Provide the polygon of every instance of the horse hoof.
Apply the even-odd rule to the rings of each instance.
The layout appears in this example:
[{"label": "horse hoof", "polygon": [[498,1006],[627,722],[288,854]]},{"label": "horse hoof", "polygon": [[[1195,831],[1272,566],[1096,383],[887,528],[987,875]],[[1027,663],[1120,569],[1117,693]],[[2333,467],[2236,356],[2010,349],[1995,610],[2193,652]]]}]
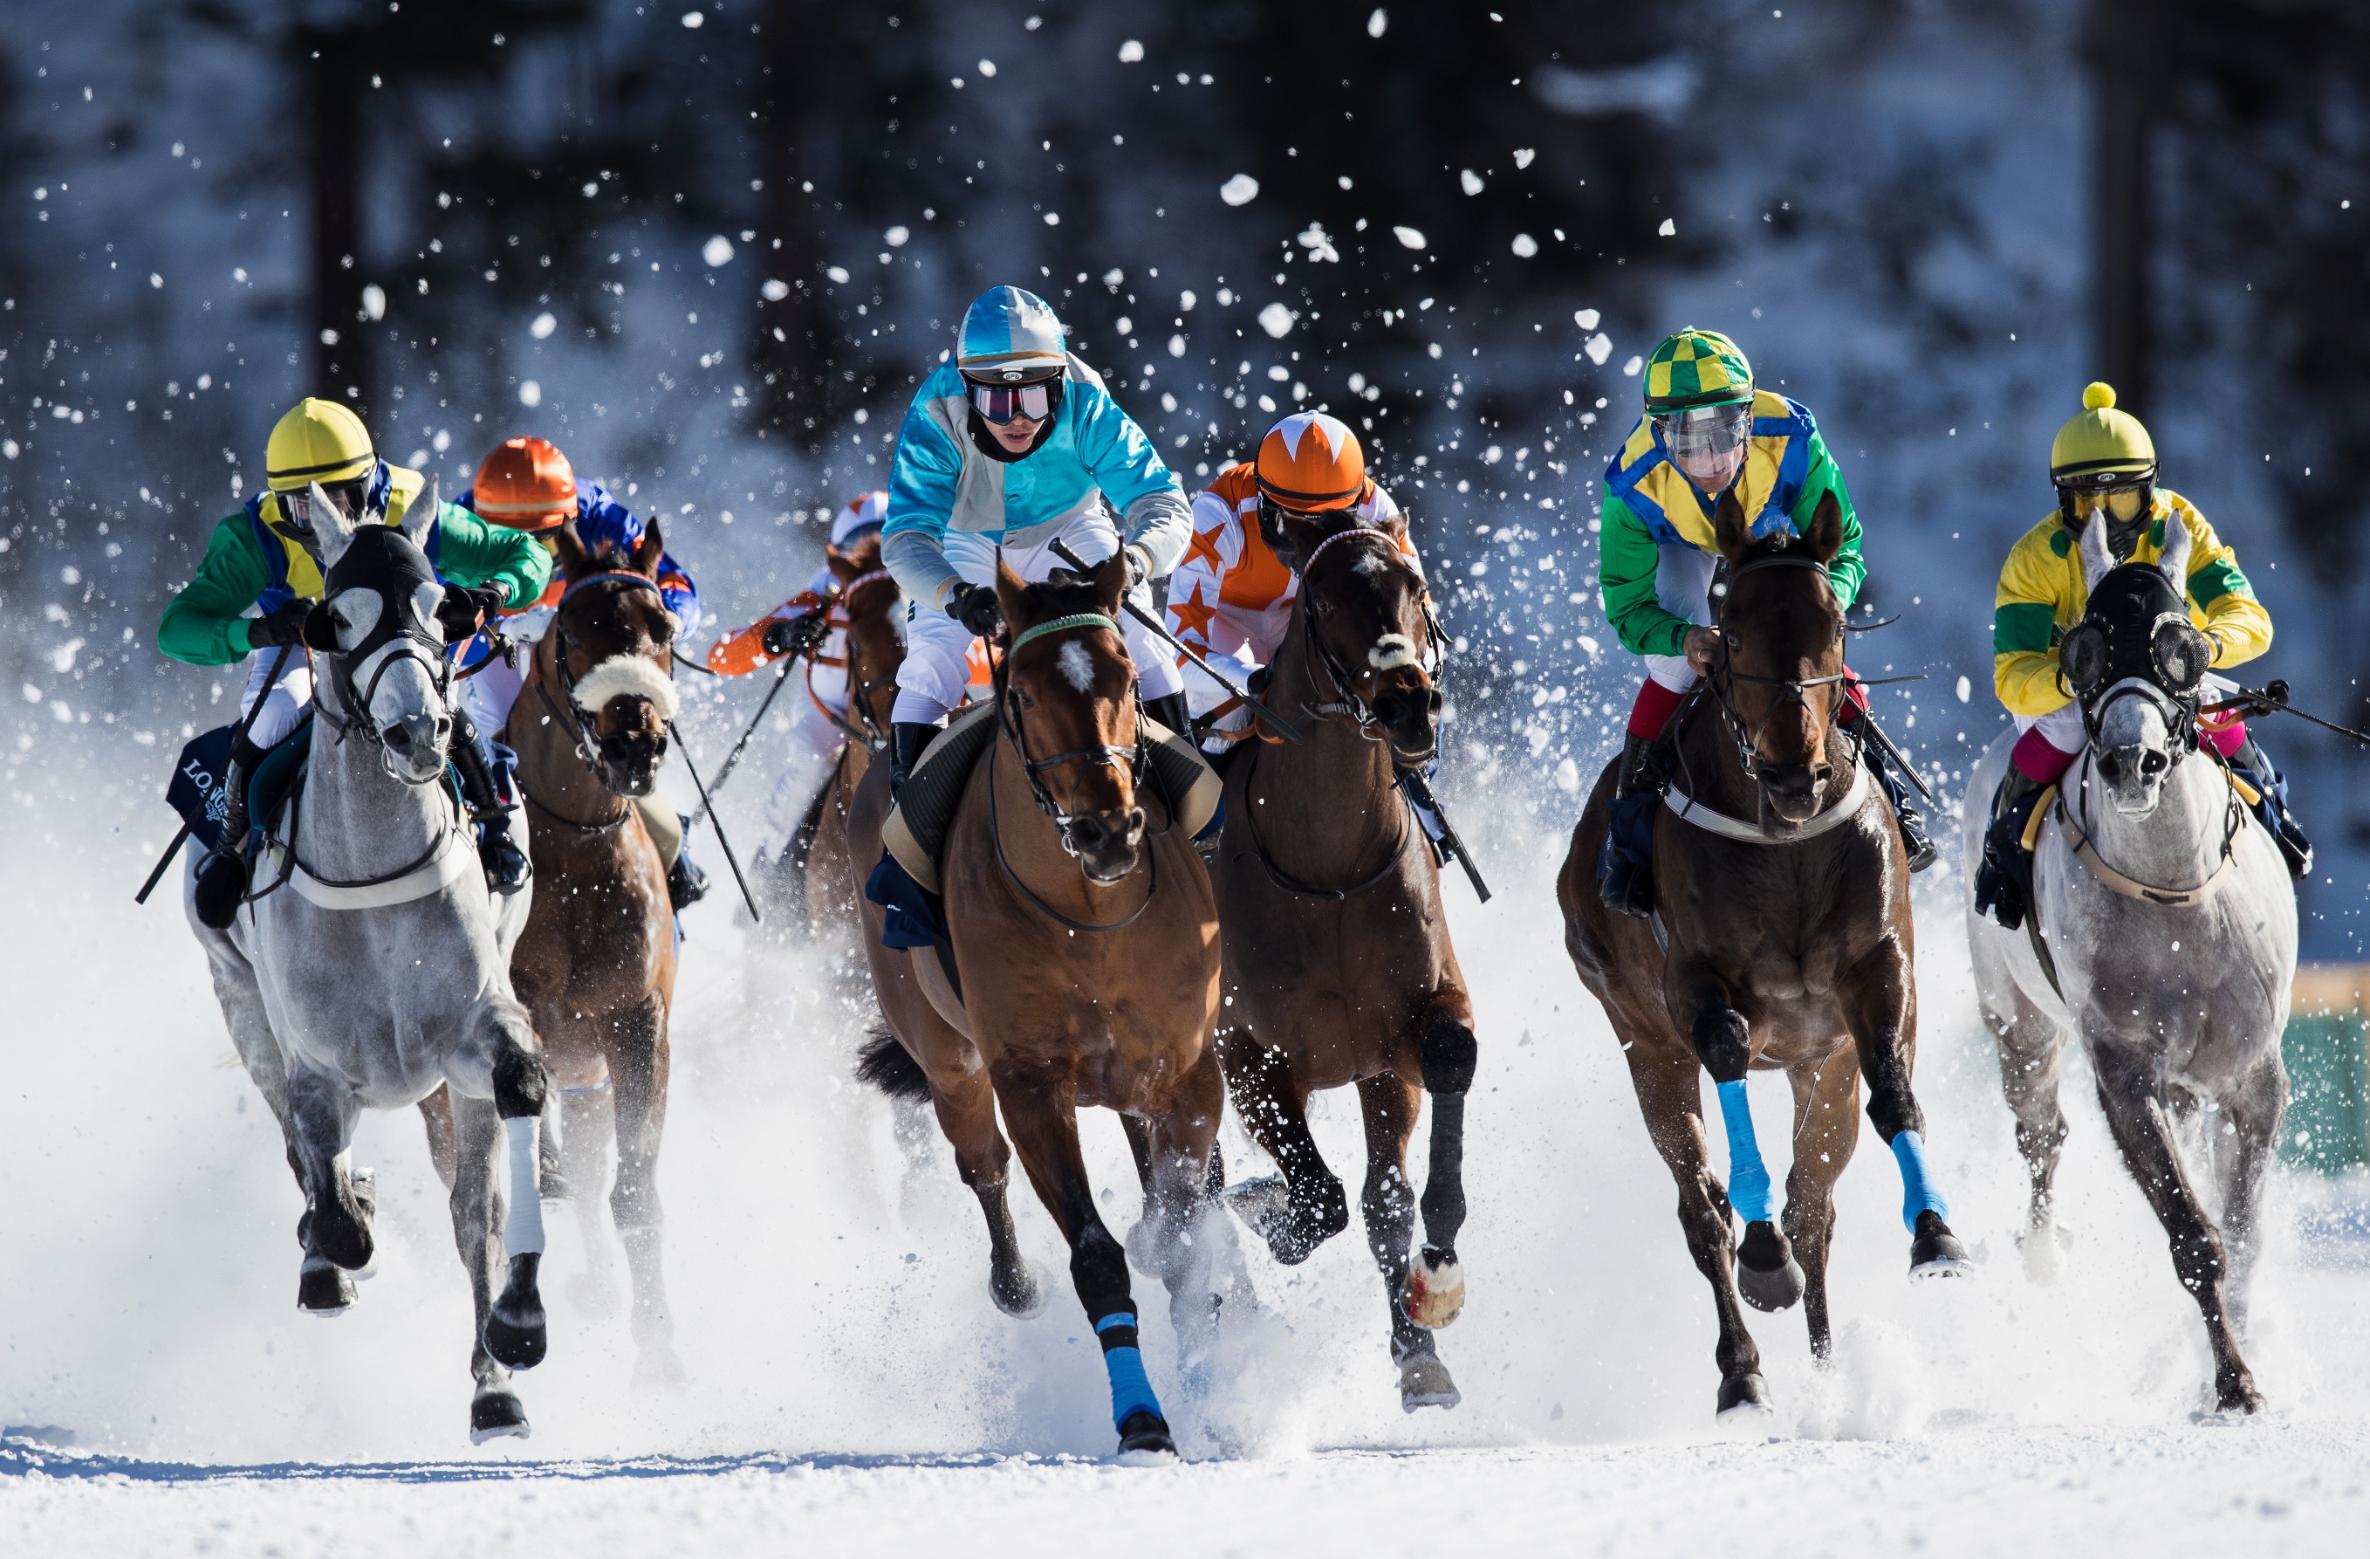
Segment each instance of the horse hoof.
[{"label": "horse hoof", "polygon": [[1025,1261],[1018,1261],[1008,1274],[991,1271],[990,1290],[992,1299],[1002,1313],[1018,1319],[1030,1319],[1041,1313],[1044,1307],[1045,1284],[1040,1274]]},{"label": "horse hoof", "polygon": [[1121,1427],[1117,1457],[1121,1464],[1133,1466],[1169,1465],[1178,1460],[1178,1453],[1166,1421],[1150,1411],[1138,1410]]},{"label": "horse hoof", "polygon": [[1428,1330],[1446,1327],[1459,1317],[1465,1301],[1465,1285],[1460,1264],[1453,1255],[1441,1255],[1427,1248],[1412,1262],[1402,1293],[1402,1304],[1411,1322]]},{"label": "horse hoof", "polygon": [[356,1294],[352,1278],[344,1271],[325,1261],[307,1261],[300,1274],[298,1305],[303,1312],[324,1319],[340,1319],[355,1302]]},{"label": "horse hoof", "polygon": [[1771,1416],[1773,1412],[1765,1381],[1757,1371],[1724,1378],[1718,1393],[1717,1417],[1722,1418]]},{"label": "horse hoof", "polygon": [[522,1402],[516,1394],[501,1388],[480,1393],[472,1402],[470,1437],[473,1444],[482,1444],[491,1439],[511,1437],[527,1438],[531,1430]]},{"label": "horse hoof", "polygon": [[688,1384],[688,1374],[680,1358],[669,1344],[659,1343],[642,1347],[638,1354],[634,1376],[634,1386],[639,1389],[672,1389]]},{"label": "horse hoof", "polygon": [[1736,1256],[1735,1271],[1739,1294],[1752,1306],[1767,1313],[1789,1309],[1803,1298],[1807,1280],[1786,1239],[1767,1221],[1749,1224]]},{"label": "horse hoof", "polygon": [[2217,1411],[2222,1414],[2251,1415],[2259,1413],[2266,1407],[2265,1400],[2256,1386],[2250,1372],[2243,1369],[2223,1375],[2217,1379]]},{"label": "horse hoof", "polygon": [[1919,1215],[1911,1254],[1910,1275],[1913,1280],[1970,1276],[1974,1273],[1974,1265],[1965,1247],[1936,1213],[1928,1211]]},{"label": "horse hoof", "polygon": [[1461,1401],[1461,1395],[1445,1365],[1433,1353],[1417,1353],[1402,1359],[1399,1364],[1400,1386],[1403,1412],[1413,1414],[1425,1408],[1455,1408]]},{"label": "horse hoof", "polygon": [[491,1357],[511,1370],[531,1369],[542,1362],[547,1352],[547,1328],[545,1311],[536,1285],[537,1255],[529,1254],[511,1258],[512,1280],[488,1311],[482,1339]]},{"label": "horse hoof", "polygon": [[1234,1183],[1222,1193],[1229,1207],[1266,1243],[1274,1260],[1287,1267],[1305,1262],[1323,1240],[1347,1225],[1346,1202],[1338,1222],[1328,1228],[1304,1218],[1284,1181],[1275,1175]]},{"label": "horse hoof", "polygon": [[2020,1250],[2028,1277],[2035,1283],[2045,1285],[2054,1283],[2061,1274],[2065,1257],[2072,1244],[2070,1232],[2062,1225],[2051,1223],[2025,1230],[2019,1239]]}]

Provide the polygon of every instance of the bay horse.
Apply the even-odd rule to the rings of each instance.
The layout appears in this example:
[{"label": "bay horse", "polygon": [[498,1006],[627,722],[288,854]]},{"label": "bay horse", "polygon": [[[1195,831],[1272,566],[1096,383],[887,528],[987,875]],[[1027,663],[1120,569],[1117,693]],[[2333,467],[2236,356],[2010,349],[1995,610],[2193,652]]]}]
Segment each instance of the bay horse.
[{"label": "bay horse", "polygon": [[[316,484],[310,494],[325,580],[320,616],[336,642],[322,652],[315,735],[273,849],[258,867],[259,888],[228,930],[208,929],[194,913],[195,846],[185,878],[184,905],[210,962],[217,997],[241,1061],[278,1121],[307,1196],[298,1305],[315,1314],[340,1314],[353,1300],[349,1275],[373,1262],[375,1201],[349,1154],[361,1110],[409,1108],[450,1089],[450,1213],[473,1298],[471,1439],[527,1433],[526,1413],[507,1372],[537,1365],[547,1354],[547,1322],[538,1280],[544,1235],[537,1168],[549,1077],[537,1037],[511,985],[508,956],[528,914],[532,889],[499,899],[488,892],[469,827],[445,778],[452,730],[448,651],[435,611],[444,591],[423,549],[440,506],[433,485],[391,526],[374,510],[350,520]],[[497,1158],[506,1159],[508,1198],[496,1178]]]},{"label": "bay horse", "polygon": [[[852,937],[863,874],[849,850],[848,811],[855,791],[876,755],[887,747],[890,716],[896,693],[896,674],[904,659],[902,592],[879,561],[880,541],[876,535],[865,537],[847,552],[827,546],[827,565],[841,588],[830,610],[839,628],[838,660],[845,679],[844,705],[834,707],[813,690],[813,665],[808,670],[808,693],[816,708],[845,735],[827,781],[812,808],[803,851],[804,911],[809,930],[817,939]],[[832,649],[827,641],[812,664],[824,664]]]},{"label": "bay horse", "polygon": [[[2024,1256],[2037,1277],[2053,1276],[2058,1256],[2052,1190],[2067,1124],[2059,1103],[2059,1060],[2068,1033],[2078,1035],[2090,1059],[2102,1108],[2122,1159],[2169,1237],[2175,1272],[2200,1308],[2213,1354],[2218,1411],[2254,1413],[2264,1402],[2239,1348],[2259,1230],[2261,1194],[2290,1090],[2280,1051],[2298,955],[2296,896],[2278,849],[2198,735],[2198,695],[2212,651],[2184,611],[2191,536],[2175,523],[2159,564],[2116,565],[2097,521],[2080,538],[2090,608],[2061,653],[2091,738],[2034,831],[2032,903],[2050,961],[2045,966],[2030,933],[2011,933],[1969,908],[1970,949],[1983,1015],[1999,1043],[2002,1081],[2031,1184]],[[1964,825],[1977,851],[2016,732],[1998,739],[1971,774]],[[2203,1115],[2211,1124],[2202,1146],[2219,1194],[2219,1225],[2207,1210],[2178,1138]]]},{"label": "bay horse", "polygon": [[[1403,1408],[1455,1405],[1460,1397],[1432,1336],[1462,1309],[1465,1285],[1454,1244],[1466,1212],[1462,1180],[1464,1109],[1477,1058],[1472,1007],[1444,919],[1437,862],[1396,782],[1400,770],[1425,766],[1437,752],[1439,695],[1424,661],[1441,643],[1423,579],[1399,550],[1406,521],[1395,515],[1380,529],[1282,522],[1282,549],[1301,580],[1290,623],[1270,667],[1269,700],[1295,700],[1316,718],[1299,744],[1250,742],[1229,768],[1217,880],[1228,1004],[1217,1040],[1235,1110],[1282,1177],[1238,1184],[1227,1195],[1281,1263],[1297,1264],[1348,1223],[1343,1185],[1321,1158],[1305,1112],[1312,1091],[1356,1085],[1365,1129],[1367,1169],[1360,1203],[1371,1253],[1382,1272]],[[1422,1201],[1424,1249],[1410,1262],[1416,1203],[1405,1164],[1423,1093],[1431,1094],[1430,1169]]]},{"label": "bay horse", "polygon": [[[1214,1342],[1219,1285],[1239,1282],[1240,1252],[1206,1185],[1225,1093],[1211,1030],[1218,1007],[1220,963],[1216,907],[1202,861],[1153,788],[1138,788],[1143,752],[1136,674],[1117,620],[1128,577],[1117,555],[1081,579],[1026,584],[999,560],[996,590],[1011,644],[997,672],[996,738],[967,779],[944,848],[940,872],[959,994],[934,951],[882,948],[882,909],[868,899],[861,905],[877,995],[891,1032],[867,1047],[863,1075],[899,1097],[928,1098],[988,1224],[991,1296],[1007,1314],[1033,1314],[1041,1295],[1018,1245],[1006,1194],[1010,1150],[996,1123],[999,1109],[1031,1182],[1070,1247],[1072,1284],[1102,1347],[1122,1456],[1173,1457],[1175,1442],[1142,1362],[1128,1262],[1162,1278],[1190,1369]],[[1122,1246],[1103,1223],[1081,1153],[1076,1110],[1099,1105],[1147,1123],[1150,1155],[1145,1218]],[[887,766],[875,764],[859,785],[848,819],[855,859],[878,859],[889,802]]]},{"label": "bay horse", "polygon": [[[1894,822],[1839,718],[1847,699],[1843,617],[1826,570],[1842,544],[1841,516],[1832,495],[1820,502],[1809,530],[1755,538],[1733,492],[1717,508],[1715,539],[1730,570],[1711,671],[1673,722],[1673,781],[1654,823],[1652,922],[1606,910],[1595,885],[1615,771],[1608,764],[1578,822],[1557,884],[1570,958],[1619,1038],[1649,1135],[1677,1183],[1680,1219],[1694,1261],[1712,1288],[1718,1320],[1719,1411],[1767,1409],[1768,1392],[1738,1298],[1770,1311],[1803,1301],[1813,1357],[1824,1362],[1833,1349],[1826,1282],[1834,1220],[1833,1189],[1856,1145],[1858,1085],[1867,1079],[1869,1118],[1901,1166],[1913,1277],[1969,1270],[1924,1157],[1924,1118],[1911,1086],[1917,1019],[1908,865]],[[1793,1155],[1781,1232],[1771,1218],[1769,1180],[1754,1133],[1744,1080],[1750,1068],[1784,1070],[1794,1091]],[[1715,1082],[1731,1155],[1726,1187],[1709,1166],[1698,1070]],[[1731,1210],[1746,1223],[1741,1247],[1733,1241]]]},{"label": "bay horse", "polygon": [[653,794],[677,705],[670,664],[676,626],[655,582],[663,545],[654,522],[633,554],[586,553],[569,522],[554,532],[563,592],[551,623],[538,642],[505,738],[518,754],[517,778],[529,818],[538,893],[511,963],[511,978],[543,1042],[564,1111],[558,1167],[577,1199],[589,1251],[601,1249],[590,1193],[602,1166],[602,1138],[614,1135],[618,1167],[606,1202],[629,1266],[640,1380],[680,1380],[663,1272],[661,1204],[655,1178],[667,1101],[671,1008],[677,969],[675,923],[665,880],[674,845],[655,842],[641,801]]}]

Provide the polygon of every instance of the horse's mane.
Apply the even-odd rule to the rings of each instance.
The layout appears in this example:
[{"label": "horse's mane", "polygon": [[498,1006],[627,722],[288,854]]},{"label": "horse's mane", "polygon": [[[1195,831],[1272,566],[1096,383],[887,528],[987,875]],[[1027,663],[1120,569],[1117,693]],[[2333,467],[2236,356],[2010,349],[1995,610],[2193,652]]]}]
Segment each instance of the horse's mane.
[{"label": "horse's mane", "polygon": [[1025,587],[1023,594],[1032,609],[1032,615],[1041,619],[1079,613],[1104,613],[1104,607],[1097,588],[1091,579],[1064,572]]},{"label": "horse's mane", "polygon": [[877,530],[857,538],[851,546],[841,549],[841,555],[860,572],[871,572],[881,567],[882,538]]}]

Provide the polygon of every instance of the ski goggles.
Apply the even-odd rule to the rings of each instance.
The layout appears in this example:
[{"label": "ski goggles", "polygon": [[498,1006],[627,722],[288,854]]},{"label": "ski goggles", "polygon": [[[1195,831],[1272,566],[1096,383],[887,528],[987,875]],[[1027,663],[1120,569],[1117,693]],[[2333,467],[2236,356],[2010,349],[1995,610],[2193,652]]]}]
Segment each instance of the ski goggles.
[{"label": "ski goggles", "polygon": [[2089,483],[2059,482],[2061,509],[2069,517],[2078,521],[2104,509],[2113,520],[2127,524],[2140,518],[2147,504],[2150,484],[2147,480],[2134,481],[2127,473],[2116,473],[2110,481]]},{"label": "ski goggles", "polygon": [[999,426],[1018,420],[1041,422],[1050,418],[1062,399],[1063,381],[1058,373],[1047,378],[1016,384],[987,384],[967,379],[966,384],[973,408],[984,421]]},{"label": "ski goggles", "polygon": [[[309,488],[278,492],[280,510],[289,525],[296,530],[309,535],[314,530],[314,517],[311,511],[311,498]],[[365,482],[359,479],[324,487],[324,491],[349,519],[358,515],[365,501]]]},{"label": "ski goggles", "polygon": [[1654,416],[1654,423],[1668,453],[1674,459],[1698,459],[1728,455],[1742,445],[1750,436],[1753,418],[1750,404],[1694,408],[1680,412]]}]

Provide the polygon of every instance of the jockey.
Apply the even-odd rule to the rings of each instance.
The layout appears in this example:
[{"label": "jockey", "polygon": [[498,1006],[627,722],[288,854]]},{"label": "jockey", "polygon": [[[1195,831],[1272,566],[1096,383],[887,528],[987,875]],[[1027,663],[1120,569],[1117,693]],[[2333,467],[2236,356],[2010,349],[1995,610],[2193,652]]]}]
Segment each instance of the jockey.
[{"label": "jockey", "polygon": [[[323,567],[309,513],[309,489],[316,482],[349,517],[378,507],[395,524],[426,486],[422,474],[379,459],[362,421],[343,404],[307,397],[278,420],[266,445],[266,487],[216,526],[197,573],[166,605],[158,631],[158,648],[170,658],[198,666],[224,666],[254,653],[240,712],[263,706],[231,754],[224,780],[228,803],[219,843],[198,867],[195,900],[202,924],[227,929],[246,890],[247,785],[265,751],[295,730],[313,698],[314,680],[305,627],[323,592]],[[489,526],[460,506],[441,503],[424,548],[448,588],[437,615],[450,643],[465,642],[494,610],[542,592],[552,570],[549,556],[520,536]],[[520,889],[532,873],[526,857],[510,837],[510,756],[457,706],[450,755],[480,834],[480,855],[490,888],[507,895]],[[297,645],[272,676],[272,656],[253,652]]]},{"label": "jockey", "polygon": [[[893,719],[892,786],[901,783],[964,692],[971,639],[992,635],[1001,620],[994,584],[998,558],[1031,583],[1064,566],[1049,547],[1062,540],[1091,565],[1125,550],[1131,596],[1149,613],[1150,583],[1175,567],[1193,531],[1181,487],[1142,430],[1113,400],[1096,371],[1067,350],[1064,329],[1044,299],[1007,285],[984,293],[966,312],[954,356],[923,379],[900,432],[889,491],[882,557],[908,598],[909,639]],[[1181,680],[1164,647],[1133,617],[1122,616],[1122,631],[1138,672],[1140,695],[1151,718],[1183,734],[1190,722]],[[1124,536],[1105,506],[1106,498],[1124,520]]]},{"label": "jockey", "polygon": [[[1326,517],[1354,512],[1358,524],[1375,528],[1401,512],[1389,494],[1367,472],[1361,444],[1346,423],[1321,411],[1288,415],[1266,434],[1252,460],[1228,467],[1192,501],[1193,536],[1169,584],[1166,612],[1171,634],[1238,685],[1248,685],[1273,657],[1290,625],[1300,579],[1279,557],[1279,526],[1284,519]],[[1179,653],[1176,660],[1205,749],[1219,753],[1254,733],[1251,710]],[[1399,548],[1421,577],[1423,569],[1412,542],[1402,537]]]},{"label": "jockey", "polygon": [[[2017,541],[2007,557],[1994,597],[1995,690],[2021,732],[1995,800],[1976,886],[1977,908],[2012,930],[2025,919],[2029,862],[2021,841],[2039,798],[2068,768],[2087,740],[2080,707],[2061,683],[2057,644],[2085,615],[2089,595],[2076,538],[2087,524],[2104,522],[2110,552],[2118,563],[2154,563],[2163,555],[2168,526],[2179,523],[2192,538],[2187,581],[2188,614],[2214,646],[2213,669],[2234,667],[2260,656],[2272,642],[2273,624],[2229,547],[2188,499],[2156,484],[2157,459],[2149,433],[2137,418],[2117,408],[2112,387],[2095,381],[2083,391],[2084,410],[2061,428],[2051,450],[2051,475],[2059,505]],[[2260,794],[2259,815],[2299,880],[2311,871],[2311,846],[2287,809],[2285,783],[2239,719],[2222,724],[2200,722],[2200,736]]]},{"label": "jockey", "polygon": [[[1750,363],[1732,340],[1717,332],[1689,327],[1659,344],[1644,368],[1644,414],[1608,464],[1601,513],[1601,601],[1623,647],[1646,660],[1648,673],[1630,711],[1599,882],[1607,906],[1640,917],[1652,912],[1648,863],[1653,812],[1664,783],[1652,748],[1711,660],[1716,641],[1707,594],[1720,559],[1713,532],[1717,500],[1733,488],[1757,537],[1783,526],[1807,532],[1822,499],[1832,493],[1842,514],[1843,543],[1827,570],[1840,606],[1849,609],[1865,577],[1860,525],[1842,477],[1808,408],[1780,394],[1755,388]],[[1905,789],[1869,742],[1862,754],[1896,812],[1911,871],[1931,865],[1935,849]],[[1855,721],[1861,695],[1853,688],[1839,722]]]},{"label": "jockey", "polygon": [[[578,542],[589,555],[606,551],[627,559],[643,543],[649,526],[596,482],[578,478],[566,456],[546,439],[516,436],[495,447],[481,463],[472,488],[459,496],[458,504],[509,533],[530,536],[537,552],[550,557],[559,525],[572,521]],[[463,700],[486,728],[499,730],[506,722],[523,683],[523,672],[482,642],[476,645],[471,674],[461,685]],[[504,637],[524,647],[539,641],[556,612],[567,585],[555,572],[537,597],[504,611],[499,628]],[[677,643],[689,638],[703,620],[698,588],[689,573],[662,549],[657,576],[662,600],[677,620]],[[698,901],[708,890],[707,878],[689,855],[689,828],[683,828],[683,843],[667,873],[671,905],[678,910]],[[641,801],[646,807],[664,805],[652,796]]]}]

